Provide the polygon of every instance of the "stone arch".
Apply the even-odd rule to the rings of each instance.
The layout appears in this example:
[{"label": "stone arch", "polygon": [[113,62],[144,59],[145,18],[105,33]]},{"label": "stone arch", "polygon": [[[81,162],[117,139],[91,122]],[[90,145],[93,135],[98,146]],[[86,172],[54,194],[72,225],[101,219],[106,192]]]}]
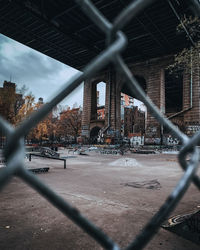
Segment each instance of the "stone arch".
[{"label": "stone arch", "polygon": [[90,120],[97,120],[97,85],[102,82],[105,83],[105,97],[106,95],[106,84],[107,86],[106,76],[102,76],[104,77],[98,77],[91,79],[90,84],[90,93],[91,91],[90,96],[91,97],[90,100],[91,100],[90,107],[91,107],[90,110]]},{"label": "stone arch", "polygon": [[96,120],[95,122],[91,122],[90,125],[90,131],[95,127],[103,128],[104,126],[104,120]]},{"label": "stone arch", "polygon": [[179,112],[183,109],[183,70],[176,70],[175,72],[171,72],[169,69],[165,69],[165,110],[168,115]]},{"label": "stone arch", "polygon": [[97,126],[96,126],[92,128],[90,132],[90,137],[91,143],[97,143],[98,134],[101,128]]},{"label": "stone arch", "polygon": [[147,82],[145,77],[141,75],[134,75],[134,76],[142,88],[146,93],[147,90]]},{"label": "stone arch", "polygon": [[[135,78],[141,87],[146,93],[147,89],[147,82],[145,78],[146,77],[144,77],[141,75],[134,75]],[[126,82],[122,82],[121,86],[120,87],[120,91],[130,96],[131,96],[128,86],[124,83]],[[133,97],[138,99],[138,97],[133,96]]]},{"label": "stone arch", "polygon": [[93,137],[97,137],[98,135],[98,133],[101,128],[98,126],[96,126],[92,128],[90,132],[90,137],[92,138]]}]

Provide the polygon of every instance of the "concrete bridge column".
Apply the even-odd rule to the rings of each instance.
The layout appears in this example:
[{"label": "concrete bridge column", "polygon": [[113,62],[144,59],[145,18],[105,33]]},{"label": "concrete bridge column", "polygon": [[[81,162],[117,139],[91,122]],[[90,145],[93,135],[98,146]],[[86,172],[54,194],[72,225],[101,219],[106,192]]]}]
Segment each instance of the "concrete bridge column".
[{"label": "concrete bridge column", "polygon": [[[108,81],[106,84],[106,95],[105,114],[106,114],[105,119],[105,126],[110,126],[110,129],[115,131],[119,131],[120,132],[121,123],[120,110],[120,103],[121,95],[119,91],[117,90],[118,82],[117,84],[116,72],[111,70]],[[110,113],[110,117],[109,119],[109,115]]]},{"label": "concrete bridge column", "polygon": [[[154,67],[150,67],[148,76],[147,81],[147,94],[151,99],[156,106],[160,109],[162,113],[165,113],[165,84],[164,69],[154,65]],[[159,144],[161,143],[162,133],[162,127],[158,121],[149,113],[151,112],[147,112],[146,128],[145,135],[145,143],[148,144]]]},{"label": "concrete bridge column", "polygon": [[[82,129],[81,133],[82,137],[87,139],[90,138],[90,134],[91,130],[95,126],[99,127],[100,128],[105,127],[105,122],[106,120],[107,122],[107,117],[108,101],[106,101],[105,114],[106,114],[105,121],[104,120],[97,120],[97,84],[102,81],[106,83],[106,92],[107,90],[108,80],[108,76],[107,72],[105,72],[101,74],[103,75],[99,75],[91,79],[87,79],[84,83],[83,107],[82,120]],[[107,97],[107,92],[106,95]]]},{"label": "concrete bridge column", "polygon": [[83,105],[82,122],[82,129],[81,134],[83,138],[89,138],[90,134],[90,126],[91,114],[92,92],[91,85],[91,80],[89,79],[84,82],[84,88],[83,101]]},{"label": "concrete bridge column", "polygon": [[96,83],[92,83],[91,86],[91,92],[90,90],[91,94],[91,120],[96,120],[97,118],[97,85]]},{"label": "concrete bridge column", "polygon": [[187,110],[184,113],[184,115],[185,133],[189,136],[191,136],[195,133],[200,130],[200,83],[199,64],[198,60],[195,60],[195,63],[193,64],[192,77],[190,70],[186,72],[184,72],[183,81],[183,110]]}]

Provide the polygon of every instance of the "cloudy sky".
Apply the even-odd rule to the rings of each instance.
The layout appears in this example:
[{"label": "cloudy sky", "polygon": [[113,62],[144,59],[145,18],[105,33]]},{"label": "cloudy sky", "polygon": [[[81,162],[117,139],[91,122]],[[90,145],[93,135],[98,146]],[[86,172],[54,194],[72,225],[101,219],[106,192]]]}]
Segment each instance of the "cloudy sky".
[{"label": "cloudy sky", "polygon": [[[25,85],[28,87],[29,92],[31,91],[37,100],[39,97],[43,97],[45,102],[49,100],[63,85],[70,76],[74,75],[77,71],[77,70],[57,61],[15,41],[4,36],[5,35],[0,34],[0,86],[4,85],[3,84],[4,80],[15,82],[19,88]],[[64,104],[71,106],[75,103],[82,106],[83,96],[83,84],[80,86],[64,100]]]},{"label": "cloudy sky", "polygon": [[[37,101],[39,97],[43,97],[44,102],[48,102],[55,93],[64,85],[67,80],[77,72],[77,70],[45,55],[32,49],[9,38],[1,34],[0,35],[0,87],[2,87],[4,80],[11,81],[16,83],[18,88],[22,87],[24,84],[28,88],[28,92],[32,92],[32,93]],[[82,106],[83,102],[83,84],[82,84],[76,89],[67,97],[64,100],[61,104],[64,106],[68,105],[72,107],[74,104]],[[103,105],[105,102],[105,84],[101,83],[97,85],[97,89],[100,93],[100,105]],[[142,107],[140,102],[136,100],[135,104]]]}]

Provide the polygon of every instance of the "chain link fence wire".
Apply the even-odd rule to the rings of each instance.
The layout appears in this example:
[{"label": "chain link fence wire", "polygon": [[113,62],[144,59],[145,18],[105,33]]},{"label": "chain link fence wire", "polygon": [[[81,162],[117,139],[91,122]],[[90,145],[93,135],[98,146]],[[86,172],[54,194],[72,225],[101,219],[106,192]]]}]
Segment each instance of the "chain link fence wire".
[{"label": "chain link fence wire", "polygon": [[[98,72],[110,64],[115,66],[116,71],[120,72],[125,80],[130,93],[138,96],[141,101],[145,104],[150,112],[162,125],[170,130],[172,134],[182,142],[182,147],[178,157],[180,165],[184,171],[183,175],[172,192],[158,211],[143,228],[140,234],[138,234],[126,248],[127,250],[136,249],[143,249],[159,229],[160,225],[164,222],[183,196],[189,186],[193,182],[199,190],[200,188],[200,179],[196,174],[199,163],[199,152],[197,145],[200,141],[200,132],[198,132],[190,139],[169,121],[152,102],[139,85],[121,56],[121,52],[127,47],[127,40],[124,34],[120,30],[134,17],[142,10],[156,0],[136,0],[129,4],[115,19],[112,24],[107,20],[89,0],[77,0],[76,2],[79,4],[83,11],[106,35],[106,49],[101,53],[85,67],[82,73],[79,72],[68,80],[58,94],[48,103],[43,106],[20,125],[16,128],[14,128],[0,116],[0,127],[7,139],[7,142],[4,151],[4,155],[6,162],[6,167],[1,170],[0,177],[0,188],[2,189],[15,174],[37,191],[81,228],[100,244],[103,248],[116,250],[121,248],[110,238],[95,225],[81,214],[80,212],[38,179],[34,174],[26,170],[24,162],[25,151],[24,142],[24,138],[35,125],[39,122],[60,102],[85,80],[94,76]],[[196,5],[196,0],[191,0],[192,4]],[[189,156],[190,160],[185,159]]]}]

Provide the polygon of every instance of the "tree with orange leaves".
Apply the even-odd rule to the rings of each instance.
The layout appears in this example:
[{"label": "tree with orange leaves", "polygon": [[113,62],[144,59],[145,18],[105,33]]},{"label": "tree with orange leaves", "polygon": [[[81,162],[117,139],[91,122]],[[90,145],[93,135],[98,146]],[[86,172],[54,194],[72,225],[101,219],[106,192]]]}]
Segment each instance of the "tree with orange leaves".
[{"label": "tree with orange leaves", "polygon": [[[35,126],[29,133],[26,137],[26,139],[31,140],[36,140],[40,142],[41,142],[44,140],[49,140],[49,139],[55,132],[56,125],[55,120],[53,117],[53,113],[51,112],[48,116]],[[25,97],[25,101],[21,108],[20,109],[16,117],[16,123],[18,124],[29,117],[32,113],[38,110],[43,104],[44,103],[37,102],[36,104],[35,99],[35,97],[34,96],[30,94]]]},{"label": "tree with orange leaves", "polygon": [[60,119],[58,123],[58,129],[57,134],[58,134],[63,137],[67,138],[70,137],[74,137],[75,139],[80,135],[81,129],[81,122],[82,112],[80,108],[75,108],[71,109],[69,108],[66,110],[61,112],[60,117]]}]

